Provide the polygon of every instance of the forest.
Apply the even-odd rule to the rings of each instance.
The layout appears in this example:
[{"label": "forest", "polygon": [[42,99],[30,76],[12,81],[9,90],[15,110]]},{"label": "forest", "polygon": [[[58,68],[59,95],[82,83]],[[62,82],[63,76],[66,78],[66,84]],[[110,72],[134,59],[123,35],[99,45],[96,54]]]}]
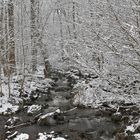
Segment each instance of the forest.
[{"label": "forest", "polygon": [[0,0],[0,140],[140,140],[140,0]]}]

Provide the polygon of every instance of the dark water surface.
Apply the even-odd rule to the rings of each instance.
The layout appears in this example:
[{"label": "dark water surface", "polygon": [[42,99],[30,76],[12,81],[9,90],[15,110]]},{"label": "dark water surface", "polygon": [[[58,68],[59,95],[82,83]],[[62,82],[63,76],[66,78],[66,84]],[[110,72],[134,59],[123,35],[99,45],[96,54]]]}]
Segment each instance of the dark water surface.
[{"label": "dark water surface", "polygon": [[[63,136],[67,135],[70,137],[67,139],[72,140],[112,140],[113,138],[113,136],[119,126],[119,125],[112,122],[110,118],[105,117],[101,116],[97,116],[96,111],[95,109],[77,109],[73,111],[66,114],[65,115],[65,120],[66,120],[64,124],[60,124],[52,126],[39,126],[37,123],[25,126],[18,127],[20,128],[13,129],[13,133],[15,131],[17,131],[21,133],[25,133],[29,134],[30,138],[30,140],[34,140],[38,138],[37,137],[38,133],[43,132],[49,132],[54,131],[60,134],[60,136],[65,137]],[[0,116],[0,140],[4,140],[4,133],[5,135],[4,125],[8,117],[2,116]],[[22,122],[26,122],[33,119],[33,117],[28,116],[23,112],[21,112],[15,115],[19,117],[22,119]]]}]

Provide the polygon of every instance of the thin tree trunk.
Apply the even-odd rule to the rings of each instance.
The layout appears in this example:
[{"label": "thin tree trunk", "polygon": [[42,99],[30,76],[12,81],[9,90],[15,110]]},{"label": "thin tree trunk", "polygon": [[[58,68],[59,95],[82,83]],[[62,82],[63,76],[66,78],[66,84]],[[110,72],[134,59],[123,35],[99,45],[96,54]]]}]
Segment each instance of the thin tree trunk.
[{"label": "thin tree trunk", "polygon": [[9,46],[8,50],[9,48],[8,54],[8,58],[9,70],[9,74],[12,74],[15,70],[15,47],[14,32],[14,7],[13,0],[9,0],[8,5],[8,16],[9,20],[8,24],[9,30],[9,34],[8,32],[9,37],[8,48]]},{"label": "thin tree trunk", "polygon": [[73,22],[73,35],[74,39],[77,39],[76,30],[76,26],[75,21],[76,23],[76,5],[74,1],[73,2],[73,10],[72,14]]},{"label": "thin tree trunk", "polygon": [[8,9],[6,4],[4,7],[4,51],[5,55],[3,57],[3,71],[5,76],[9,75],[8,74],[8,57],[7,53],[8,49]]},{"label": "thin tree trunk", "polygon": [[39,41],[40,36],[39,29],[39,0],[31,0],[31,48],[32,62],[31,67],[32,65],[32,72],[34,73],[36,71],[37,67],[37,50],[39,43],[40,39]]},{"label": "thin tree trunk", "polygon": [[0,45],[1,43],[0,52],[0,57],[1,55],[0,60],[0,73],[2,69],[1,69],[3,64],[3,60],[2,56],[4,47],[3,34],[3,22],[4,24],[3,18],[4,14],[3,16],[4,9],[3,11],[3,1],[1,1],[0,6],[1,4],[2,9],[1,7],[0,16],[0,37],[1,35],[0,41],[1,39]]},{"label": "thin tree trunk", "polygon": [[[0,34],[1,36],[0,41],[1,39],[0,45],[1,43],[0,52],[0,76],[2,76],[2,72],[3,62],[3,55],[2,57],[4,46],[3,33],[3,22],[4,24],[3,15],[4,17],[3,11],[4,13],[3,4],[3,0],[2,0],[0,4],[2,8],[1,7],[0,16]],[[3,94],[2,87],[2,82],[0,77],[0,96],[4,95]]]}]

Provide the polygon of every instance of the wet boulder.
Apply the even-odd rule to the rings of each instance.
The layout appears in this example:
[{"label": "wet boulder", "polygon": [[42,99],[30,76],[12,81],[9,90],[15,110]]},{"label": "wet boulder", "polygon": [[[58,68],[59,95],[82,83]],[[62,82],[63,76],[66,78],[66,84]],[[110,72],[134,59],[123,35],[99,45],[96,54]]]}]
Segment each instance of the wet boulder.
[{"label": "wet boulder", "polygon": [[70,84],[67,84],[71,87],[72,87],[76,84],[79,79],[79,76],[72,74],[68,76],[67,75],[68,83]]},{"label": "wet boulder", "polygon": [[38,99],[40,93],[36,90],[35,91],[31,91],[31,93],[29,97],[32,102],[33,102]]},{"label": "wet boulder", "polygon": [[140,126],[138,125],[135,131],[135,133],[140,133]]},{"label": "wet boulder", "polygon": [[113,110],[111,108],[107,108],[107,106],[105,109],[105,107],[101,109],[101,111],[104,117],[105,116],[111,116],[113,114]]},{"label": "wet boulder", "polygon": [[115,122],[120,122],[122,118],[122,114],[119,112],[115,112],[117,113],[112,114],[111,119]]},{"label": "wet boulder", "polygon": [[122,122],[123,120],[124,124],[128,124],[129,120],[130,120],[128,115],[126,115],[122,117]]},{"label": "wet boulder", "polygon": [[37,122],[39,126],[40,125],[42,126],[45,125],[51,126],[62,123],[63,121],[64,123],[64,118],[63,113],[61,113],[60,109],[58,109],[54,112],[51,112],[44,115],[41,115],[38,120]]},{"label": "wet boulder", "polygon": [[56,119],[56,123],[59,124],[63,124],[65,120],[64,117],[65,116],[61,113],[55,112],[53,118],[55,121]]},{"label": "wet boulder", "polygon": [[43,105],[44,104],[50,101],[52,101],[52,95],[50,94],[45,93],[41,93],[40,96],[39,96],[37,101],[41,104]]}]

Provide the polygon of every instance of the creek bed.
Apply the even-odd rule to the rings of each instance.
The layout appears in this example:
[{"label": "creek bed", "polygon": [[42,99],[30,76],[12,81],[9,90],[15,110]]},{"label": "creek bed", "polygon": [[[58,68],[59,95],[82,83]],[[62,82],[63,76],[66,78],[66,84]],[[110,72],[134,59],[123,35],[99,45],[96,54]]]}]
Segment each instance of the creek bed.
[{"label": "creek bed", "polygon": [[[30,138],[30,140],[34,140],[38,138],[37,137],[38,133],[49,132],[54,131],[61,135],[59,136],[65,137],[65,135],[68,135],[69,138],[67,139],[72,140],[112,140],[114,135],[116,131],[119,127],[119,124],[117,124],[111,121],[112,120],[108,117],[98,116],[96,113],[97,110],[93,109],[78,109],[78,108],[73,111],[65,115],[66,120],[64,124],[60,124],[52,126],[39,126],[37,123],[25,126],[22,126],[18,128],[14,129],[14,131],[17,131],[21,133],[25,133],[29,134]],[[4,126],[5,122],[8,118],[9,117],[1,116],[0,117],[0,134],[1,138],[0,140],[4,140],[4,131],[5,133]],[[25,122],[34,118],[30,116],[29,116],[23,112],[21,112],[13,116],[15,116],[21,118],[22,121]]]}]

